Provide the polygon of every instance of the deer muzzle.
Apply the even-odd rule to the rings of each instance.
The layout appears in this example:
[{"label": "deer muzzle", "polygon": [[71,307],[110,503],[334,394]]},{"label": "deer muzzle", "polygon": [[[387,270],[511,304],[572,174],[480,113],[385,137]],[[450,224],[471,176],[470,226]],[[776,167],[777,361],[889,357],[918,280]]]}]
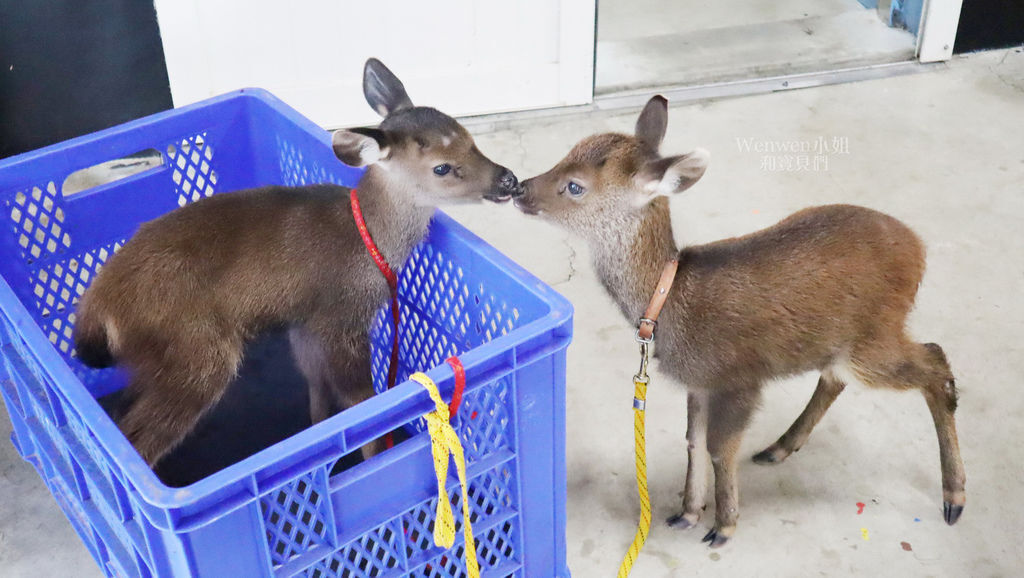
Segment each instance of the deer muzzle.
[{"label": "deer muzzle", "polygon": [[514,198],[520,197],[523,192],[519,182],[517,178],[513,172],[506,168],[502,167],[497,179],[495,189],[485,195],[485,198],[493,202],[504,203]]}]

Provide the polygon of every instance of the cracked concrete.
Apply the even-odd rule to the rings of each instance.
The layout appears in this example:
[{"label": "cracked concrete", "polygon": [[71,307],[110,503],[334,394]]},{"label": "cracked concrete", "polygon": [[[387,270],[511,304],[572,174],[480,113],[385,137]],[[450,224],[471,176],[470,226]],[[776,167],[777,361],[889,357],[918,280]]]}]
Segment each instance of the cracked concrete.
[{"label": "cracked concrete", "polygon": [[990,67],[990,69],[1000,81],[1006,85],[1019,91],[1024,92],[1024,59],[1020,55],[1024,52],[1024,48],[1014,48],[1016,49],[1006,50],[998,62]]},{"label": "cracked concrete", "polygon": [[[922,74],[671,108],[665,152],[683,152],[702,145],[713,153],[705,180],[671,202],[678,243],[698,243],[753,231],[808,205],[845,201],[884,210],[904,220],[922,236],[929,250],[929,265],[910,324],[914,336],[944,345],[962,390],[958,421],[967,477],[967,507],[957,527],[942,523],[937,442],[921,396],[848,387],[799,453],[780,466],[765,469],[744,461],[740,473],[742,515],[734,542],[713,553],[699,542],[708,522],[689,532],[669,529],[662,522],[678,508],[685,467],[684,390],[655,369],[648,397],[648,448],[654,524],[634,577],[863,575],[898,576],[1020,576],[1024,554],[1018,543],[1024,512],[1020,462],[1024,461],[1024,396],[1019,395],[1024,366],[1024,315],[1019,300],[1024,291],[1022,244],[1024,161],[1024,54],[1012,50],[975,54]],[[586,245],[545,223],[520,215],[510,206],[481,205],[450,209],[456,218],[567,296],[576,307],[575,334],[567,365],[568,562],[575,577],[613,576],[634,532],[638,509],[633,476],[631,377],[638,361],[630,323],[623,319],[594,276]],[[31,467],[19,460],[8,443],[0,443],[0,569],[9,577],[70,576],[89,578],[101,575]],[[578,139],[598,131],[631,131],[636,112],[516,124],[509,129],[477,136],[480,149],[526,178],[551,167]],[[771,386],[742,444],[747,457],[776,439],[796,417],[812,393],[817,376],[807,374]],[[770,170],[762,154],[739,150],[737,137],[774,141],[846,138],[848,152],[832,154],[821,171]],[[0,436],[7,438],[9,424],[1,421]]]},{"label": "cracked concrete", "polygon": [[566,279],[552,285],[556,287],[562,284],[571,282],[577,273],[576,264],[577,252],[573,246],[571,237],[566,237],[563,242],[570,252],[568,256],[567,266],[568,268]]}]

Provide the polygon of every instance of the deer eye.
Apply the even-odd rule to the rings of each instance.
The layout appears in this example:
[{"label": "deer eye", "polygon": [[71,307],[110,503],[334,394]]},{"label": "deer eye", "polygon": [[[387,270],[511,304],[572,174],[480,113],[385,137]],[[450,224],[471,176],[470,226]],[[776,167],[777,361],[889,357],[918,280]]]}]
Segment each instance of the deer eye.
[{"label": "deer eye", "polygon": [[452,169],[451,165],[445,163],[435,166],[433,169],[434,174],[441,176],[447,175]]},{"label": "deer eye", "polygon": [[586,192],[586,188],[580,185],[574,181],[568,181],[567,189],[571,196],[577,197],[582,196]]}]

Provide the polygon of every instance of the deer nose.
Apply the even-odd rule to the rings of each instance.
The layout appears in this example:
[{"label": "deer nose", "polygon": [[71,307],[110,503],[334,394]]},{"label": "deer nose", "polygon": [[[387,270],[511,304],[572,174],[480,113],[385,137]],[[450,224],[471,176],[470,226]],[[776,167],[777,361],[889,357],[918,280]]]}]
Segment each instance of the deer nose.
[{"label": "deer nose", "polygon": [[513,172],[506,168],[505,168],[499,178],[499,183],[501,188],[511,193],[512,196],[518,196],[522,194],[522,190],[520,186],[517,178]]}]

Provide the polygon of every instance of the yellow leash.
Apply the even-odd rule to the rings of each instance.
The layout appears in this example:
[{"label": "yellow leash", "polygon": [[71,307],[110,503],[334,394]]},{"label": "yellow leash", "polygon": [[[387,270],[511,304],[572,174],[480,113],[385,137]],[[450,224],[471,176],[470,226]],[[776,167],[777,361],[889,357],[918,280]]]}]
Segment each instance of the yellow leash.
[{"label": "yellow leash", "polygon": [[646,372],[649,360],[649,345],[653,342],[653,338],[645,340],[638,336],[637,339],[640,343],[641,357],[641,366],[639,371],[634,377],[635,392],[633,405],[634,409],[634,423],[635,453],[637,485],[641,508],[641,512],[635,537],[620,566],[618,573],[618,578],[627,578],[647,538],[651,523],[651,506],[648,492],[645,438],[645,410],[647,387],[650,379]]},{"label": "yellow leash", "polygon": [[433,536],[435,545],[445,548],[452,548],[456,533],[455,521],[450,502],[445,487],[449,464],[449,455],[455,460],[461,489],[466,566],[469,578],[479,578],[480,574],[475,545],[470,519],[471,514],[467,492],[465,457],[457,432],[449,423],[450,415],[449,407],[442,399],[434,382],[425,374],[417,372],[409,378],[421,384],[429,393],[436,406],[435,410],[425,415],[431,439],[432,452],[438,485],[438,499]]}]

